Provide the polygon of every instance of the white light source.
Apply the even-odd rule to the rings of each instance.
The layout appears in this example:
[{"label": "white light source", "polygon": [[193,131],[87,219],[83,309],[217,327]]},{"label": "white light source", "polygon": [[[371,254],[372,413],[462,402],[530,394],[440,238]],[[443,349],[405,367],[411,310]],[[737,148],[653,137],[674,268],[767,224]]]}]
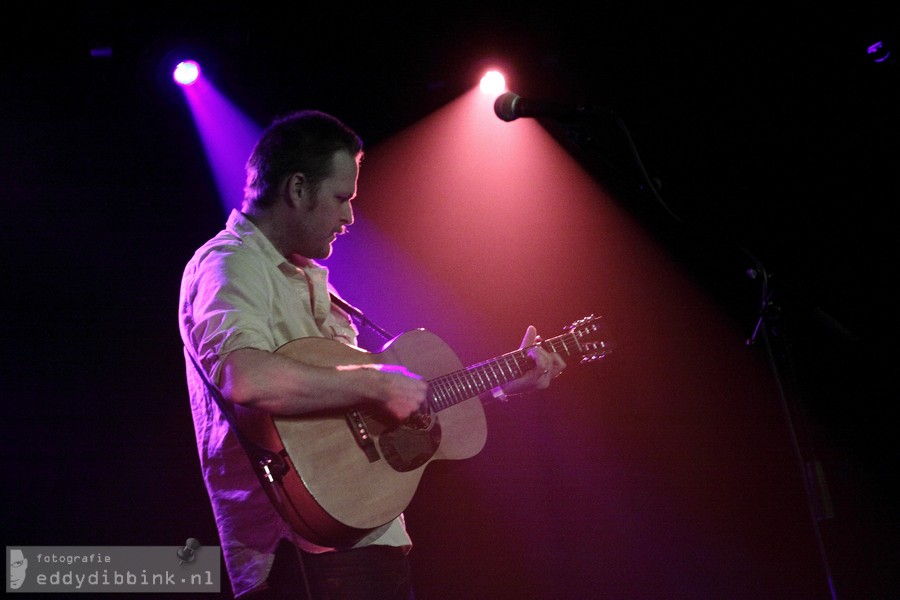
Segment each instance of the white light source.
[{"label": "white light source", "polygon": [[494,96],[503,93],[506,89],[505,77],[498,71],[492,70],[485,73],[480,82],[480,89],[484,94]]},{"label": "white light source", "polygon": [[199,79],[200,73],[200,68],[198,63],[192,60],[189,60],[178,63],[173,72],[173,80],[180,85],[187,86],[191,85]]}]

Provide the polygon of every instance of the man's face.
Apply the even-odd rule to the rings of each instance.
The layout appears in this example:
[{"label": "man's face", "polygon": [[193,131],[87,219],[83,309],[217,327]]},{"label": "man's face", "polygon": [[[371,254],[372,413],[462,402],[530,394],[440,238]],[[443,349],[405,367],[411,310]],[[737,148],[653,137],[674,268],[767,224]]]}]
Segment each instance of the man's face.
[{"label": "man's face", "polygon": [[10,549],[10,587],[13,589],[18,589],[24,581],[27,567],[27,559],[25,559],[21,550],[15,549]]},{"label": "man's face", "polygon": [[351,203],[356,194],[359,167],[355,158],[345,151],[337,151],[332,159],[332,175],[321,182],[317,189],[313,190],[307,183],[303,187],[303,203],[297,213],[293,249],[297,253],[308,258],[319,259],[327,258],[332,253],[332,244],[338,235],[344,232],[346,227],[353,223],[353,214]]}]

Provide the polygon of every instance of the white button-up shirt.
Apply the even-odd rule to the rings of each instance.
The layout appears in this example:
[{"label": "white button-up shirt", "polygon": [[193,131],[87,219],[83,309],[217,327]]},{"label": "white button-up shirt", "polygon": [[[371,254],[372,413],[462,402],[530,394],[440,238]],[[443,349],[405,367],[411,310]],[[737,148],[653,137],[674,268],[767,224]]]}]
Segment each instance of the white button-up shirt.
[{"label": "white button-up shirt", "polygon": [[[355,345],[357,331],[347,314],[331,303],[327,269],[309,259],[299,266],[288,261],[255,226],[238,211],[231,212],[225,229],[197,250],[185,268],[180,295],[179,324],[187,352],[193,352],[212,381],[217,382],[223,362],[230,352],[244,348],[273,351],[293,339],[317,336]],[[286,537],[308,552],[332,551],[303,539],[282,519],[261,486],[240,443],[186,353],[187,377],[202,472],[212,505],[227,569],[236,597],[260,587],[267,579],[279,541]],[[401,516],[358,542],[358,547],[375,543],[410,548],[411,544]]]}]

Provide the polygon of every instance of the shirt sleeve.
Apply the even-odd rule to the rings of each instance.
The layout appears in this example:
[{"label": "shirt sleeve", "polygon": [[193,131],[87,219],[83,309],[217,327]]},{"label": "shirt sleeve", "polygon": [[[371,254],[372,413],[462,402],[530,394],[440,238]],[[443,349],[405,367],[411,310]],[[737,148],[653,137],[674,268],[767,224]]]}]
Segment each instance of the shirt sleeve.
[{"label": "shirt sleeve", "polygon": [[213,381],[217,383],[222,362],[234,350],[248,348],[273,351],[276,345],[270,324],[272,293],[271,276],[265,270],[277,268],[237,248],[215,249],[202,256],[193,266],[194,271],[186,290],[186,336],[201,364]]}]

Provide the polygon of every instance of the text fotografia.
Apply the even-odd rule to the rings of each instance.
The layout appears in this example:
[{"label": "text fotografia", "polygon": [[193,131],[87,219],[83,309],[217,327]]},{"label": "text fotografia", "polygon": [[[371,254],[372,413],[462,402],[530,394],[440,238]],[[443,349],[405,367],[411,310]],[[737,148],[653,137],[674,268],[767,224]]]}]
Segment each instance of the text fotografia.
[{"label": "text fotografia", "polygon": [[155,588],[184,585],[203,587],[219,586],[210,569],[197,573],[184,574],[171,571],[149,573],[145,570],[140,573],[110,571],[105,569],[88,573],[76,573],[72,571],[64,572],[58,571],[47,574],[38,574],[35,579],[36,584],[40,586],[49,586],[70,588],[76,590],[80,590],[87,586],[94,588],[99,586],[130,587],[151,587]]},{"label": "text fotografia", "polygon": [[63,555],[51,554],[47,555],[38,553],[36,557],[37,562],[50,563],[64,563],[68,564],[79,563],[112,563],[111,555],[95,553],[84,555]]}]

